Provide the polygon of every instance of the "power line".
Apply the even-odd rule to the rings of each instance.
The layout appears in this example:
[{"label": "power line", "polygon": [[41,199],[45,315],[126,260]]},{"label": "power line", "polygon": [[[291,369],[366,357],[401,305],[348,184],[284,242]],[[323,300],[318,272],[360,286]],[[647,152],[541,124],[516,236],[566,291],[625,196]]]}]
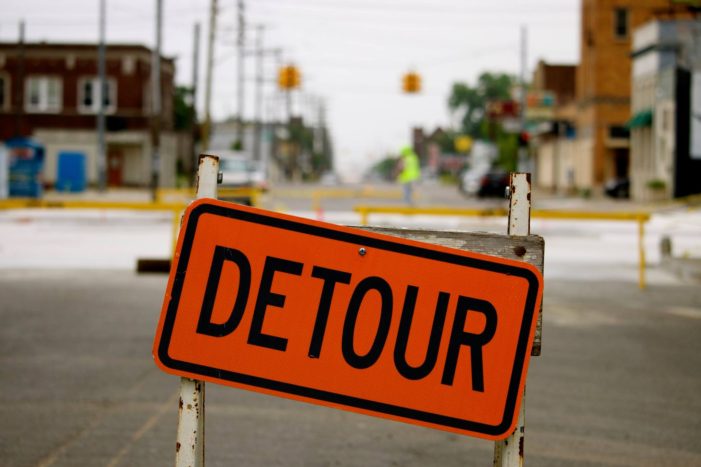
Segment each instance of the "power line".
[{"label": "power line", "polygon": [[[483,5],[475,6],[465,2],[457,3],[453,6],[430,3],[407,3],[403,1],[398,3],[377,2],[363,3],[354,0],[350,2],[343,2],[328,0],[313,1],[309,0],[296,1],[292,3],[280,2],[276,0],[257,0],[265,7],[273,7],[265,3],[274,3],[274,8],[292,9],[296,10],[303,9],[314,9],[320,11],[338,11],[342,10],[364,12],[385,12],[393,15],[404,14],[448,13],[452,15],[456,13],[462,13],[471,15],[488,14],[496,14],[502,16],[504,12],[504,5],[498,1],[489,6]],[[566,5],[564,9],[562,0],[550,2],[540,2],[540,8],[532,1],[520,4],[517,8],[510,7],[508,11],[519,13],[531,13],[541,15],[545,13],[549,14],[558,10],[562,12],[578,11],[579,5],[573,2],[572,6]]]},{"label": "power line", "polygon": [[[347,16],[330,18],[326,15],[318,15],[311,17],[307,14],[300,16],[289,15],[284,17],[284,24],[288,26],[294,23],[295,27],[306,26],[305,34],[324,33],[332,32],[336,35],[340,34],[340,29],[352,29],[353,33],[358,30],[378,32],[388,35],[403,32],[413,35],[419,31],[439,35],[447,30],[456,32],[475,30],[492,30],[499,28],[512,30],[514,26],[525,22],[534,25],[544,24],[550,29],[571,29],[572,25],[565,21],[539,16],[526,19],[518,16],[507,16],[488,18],[464,18],[449,16],[440,19],[432,18],[428,20],[424,18],[416,18],[413,22],[406,19],[392,21],[380,18],[356,17]],[[275,24],[271,14],[253,12],[250,17],[257,21],[264,21],[268,24]],[[277,25],[280,29],[284,29],[281,25]]]}]

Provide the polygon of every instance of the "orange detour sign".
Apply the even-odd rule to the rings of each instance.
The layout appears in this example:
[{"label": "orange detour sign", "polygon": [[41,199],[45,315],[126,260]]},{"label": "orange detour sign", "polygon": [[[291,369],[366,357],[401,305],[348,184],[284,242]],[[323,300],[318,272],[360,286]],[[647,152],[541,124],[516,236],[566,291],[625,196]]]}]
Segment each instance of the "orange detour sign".
[{"label": "orange detour sign", "polygon": [[207,199],[196,201],[186,210],[153,347],[154,357],[161,370],[178,375],[484,438],[505,438],[515,426],[525,379],[542,291],[542,278],[536,267],[520,262],[448,248]]}]

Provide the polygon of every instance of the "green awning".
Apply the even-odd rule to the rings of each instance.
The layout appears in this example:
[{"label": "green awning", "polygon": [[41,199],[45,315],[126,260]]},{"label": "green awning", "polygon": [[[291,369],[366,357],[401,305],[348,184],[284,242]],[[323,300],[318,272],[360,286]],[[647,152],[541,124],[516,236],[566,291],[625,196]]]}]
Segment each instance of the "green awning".
[{"label": "green awning", "polygon": [[653,113],[651,109],[646,109],[635,113],[631,119],[627,122],[625,126],[629,129],[634,129],[638,128],[649,127],[652,125],[653,117]]}]

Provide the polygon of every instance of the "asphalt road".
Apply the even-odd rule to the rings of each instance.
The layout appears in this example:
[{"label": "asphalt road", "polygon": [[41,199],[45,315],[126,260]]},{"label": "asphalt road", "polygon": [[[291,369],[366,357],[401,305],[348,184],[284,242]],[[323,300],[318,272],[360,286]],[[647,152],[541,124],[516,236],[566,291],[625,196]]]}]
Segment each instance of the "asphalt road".
[{"label": "asphalt road", "polygon": [[[1,270],[0,277],[0,443],[1,466],[171,466],[174,460],[178,378],[161,373],[152,362],[151,345],[165,287],[166,276],[138,276],[129,271],[33,270]],[[526,463],[532,466],[688,466],[701,464],[701,286],[673,282],[652,284],[647,291],[639,291],[635,282],[550,280],[545,285],[543,355],[532,361],[527,388]],[[206,454],[208,466],[244,465],[249,466],[428,466],[491,466],[493,443],[448,433],[208,384],[207,389]]]}]

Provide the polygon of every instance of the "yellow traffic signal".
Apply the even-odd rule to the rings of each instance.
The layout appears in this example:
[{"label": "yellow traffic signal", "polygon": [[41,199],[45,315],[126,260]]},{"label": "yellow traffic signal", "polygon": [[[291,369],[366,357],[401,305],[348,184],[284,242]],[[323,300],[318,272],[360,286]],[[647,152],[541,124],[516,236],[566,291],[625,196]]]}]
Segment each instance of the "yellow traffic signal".
[{"label": "yellow traffic signal", "polygon": [[421,76],[414,72],[409,72],[403,76],[403,84],[402,88],[405,93],[416,93],[420,92],[421,88]]},{"label": "yellow traffic signal", "polygon": [[279,69],[278,74],[278,84],[281,89],[285,90],[289,90],[297,88],[301,85],[301,76],[299,70],[293,65],[288,65]]},{"label": "yellow traffic signal", "polygon": [[467,135],[459,135],[454,140],[454,146],[455,150],[459,153],[467,153],[471,149],[473,142],[472,138]]}]

